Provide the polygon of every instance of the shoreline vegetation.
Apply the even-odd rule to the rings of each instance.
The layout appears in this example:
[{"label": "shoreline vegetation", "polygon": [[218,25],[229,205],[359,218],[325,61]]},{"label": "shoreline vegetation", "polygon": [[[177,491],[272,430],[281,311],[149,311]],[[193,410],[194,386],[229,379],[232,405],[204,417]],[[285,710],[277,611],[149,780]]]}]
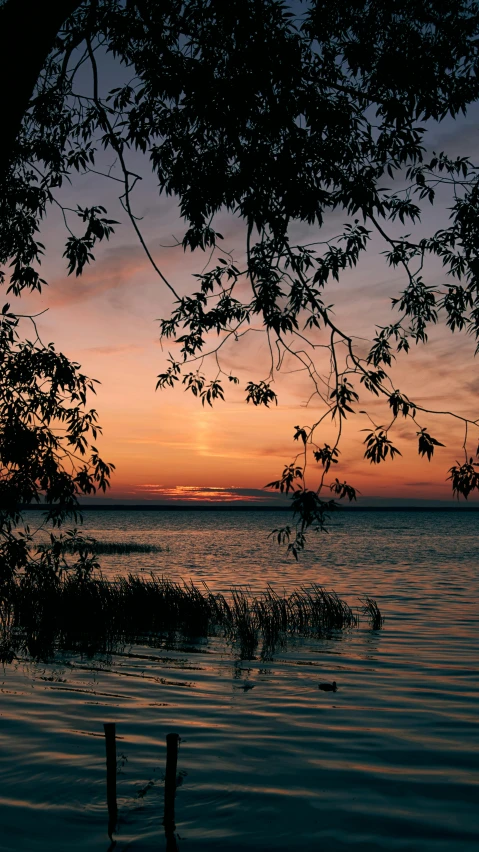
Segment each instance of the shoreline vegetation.
[{"label": "shoreline vegetation", "polygon": [[0,596],[0,662],[10,662],[20,655],[45,660],[62,651],[79,652],[90,655],[112,651],[119,646],[131,643],[154,644],[219,636],[223,637],[240,659],[270,659],[277,648],[283,648],[289,639],[296,637],[326,638],[341,630],[358,628],[361,614],[366,617],[371,629],[381,629],[384,620],[375,601],[367,597],[354,609],[332,591],[327,591],[318,585],[304,586],[286,595],[280,595],[270,587],[256,595],[248,589],[233,588],[226,594],[214,593],[205,585],[200,587],[191,582],[178,583],[154,574],[147,577],[133,574],[108,580],[99,573],[91,576],[71,575],[41,577],[19,576],[4,586]]}]

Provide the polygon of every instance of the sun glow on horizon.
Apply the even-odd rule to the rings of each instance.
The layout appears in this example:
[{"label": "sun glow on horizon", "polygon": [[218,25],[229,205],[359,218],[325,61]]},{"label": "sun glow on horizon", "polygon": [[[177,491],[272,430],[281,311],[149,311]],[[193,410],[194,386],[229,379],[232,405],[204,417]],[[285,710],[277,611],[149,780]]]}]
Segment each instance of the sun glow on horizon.
[{"label": "sun glow on horizon", "polygon": [[271,497],[271,493],[266,491],[262,494],[249,494],[246,489],[233,486],[229,487],[201,486],[177,486],[169,487],[157,484],[143,484],[129,492],[132,496],[146,500],[163,499],[167,501],[210,502],[249,502],[256,503],[266,500]]}]

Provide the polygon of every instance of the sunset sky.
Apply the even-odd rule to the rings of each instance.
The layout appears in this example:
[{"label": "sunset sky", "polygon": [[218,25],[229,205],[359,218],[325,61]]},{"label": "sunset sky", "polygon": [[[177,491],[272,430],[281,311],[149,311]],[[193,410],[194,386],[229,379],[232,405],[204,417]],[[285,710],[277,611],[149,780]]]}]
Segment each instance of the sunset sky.
[{"label": "sunset sky", "polygon": [[[41,236],[47,247],[42,272],[51,285],[40,295],[29,295],[14,305],[20,312],[48,310],[38,321],[44,342],[52,341],[68,356],[79,361],[85,372],[101,381],[95,401],[105,433],[99,444],[103,457],[117,464],[110,497],[129,500],[202,499],[259,499],[266,496],[257,490],[280,475],[283,465],[292,459],[297,448],[292,439],[295,425],[312,424],[320,409],[314,403],[304,408],[311,389],[300,373],[277,376],[278,407],[258,409],[244,403],[246,381],[264,379],[268,371],[265,338],[253,333],[240,342],[227,344],[222,365],[240,377],[240,387],[228,386],[226,402],[204,407],[181,387],[155,393],[156,374],[164,370],[168,349],[159,347],[157,318],[168,315],[172,305],[170,295],[151,267],[117,201],[118,185],[94,174],[77,179],[59,198],[67,206],[104,204],[112,218],[121,220],[112,239],[96,251],[97,260],[78,278],[67,276],[62,253],[66,235],[59,210],[51,209]],[[399,422],[394,434],[403,457],[375,468],[363,459],[363,430],[370,424],[364,415],[355,416],[345,431],[337,475],[360,489],[363,497],[452,499],[446,470],[461,456],[462,427],[451,418],[422,416],[421,421],[442,444],[431,464],[418,458],[414,423]],[[476,417],[479,380],[473,340],[440,327],[433,330],[429,344],[401,357],[393,373],[395,385],[420,404]],[[344,275],[338,285],[330,286],[326,301],[335,304],[337,324],[352,334],[371,339],[376,323],[385,324],[393,319],[389,300],[406,285],[400,271],[389,269],[380,253],[385,246],[376,238],[357,269]],[[174,200],[161,198],[146,163],[133,154],[130,162],[144,177],[134,194],[134,207],[145,237],[158,265],[179,291],[186,293],[196,287],[192,274],[201,271],[207,259],[201,252],[184,254],[181,248],[164,248],[185,232]],[[477,158],[477,107],[464,119],[431,129],[429,147]],[[227,215],[215,224],[225,237],[223,245],[241,263],[244,257],[243,223]],[[428,234],[447,222],[447,201],[444,197],[437,209],[425,211],[421,233]],[[379,423],[388,423],[386,410],[363,395],[357,410],[366,406]],[[339,212],[326,224],[325,233],[334,235],[348,218]],[[426,283],[445,281],[439,265],[429,264],[425,275]],[[295,231],[298,241],[317,237],[317,233],[298,226]],[[474,434],[469,448],[475,453],[478,441]],[[317,483],[317,473],[312,471],[308,486]]]}]

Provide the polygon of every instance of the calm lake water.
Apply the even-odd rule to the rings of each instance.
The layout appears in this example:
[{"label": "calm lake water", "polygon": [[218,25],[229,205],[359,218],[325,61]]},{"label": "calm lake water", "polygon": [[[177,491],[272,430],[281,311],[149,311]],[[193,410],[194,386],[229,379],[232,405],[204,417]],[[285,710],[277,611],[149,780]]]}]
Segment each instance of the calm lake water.
[{"label": "calm lake water", "polygon": [[[387,621],[382,631],[372,632],[364,619],[360,627],[321,641],[297,641],[277,653],[273,661],[240,661],[218,638],[178,647],[128,647],[106,659],[64,655],[43,665],[20,659],[0,670],[0,851],[5,852],[108,851],[103,722],[117,722],[119,768],[118,797],[120,819],[116,851],[154,852],[166,849],[162,825],[165,735],[176,730],[181,736],[176,816],[181,852],[215,850],[294,850],[331,852],[393,850],[477,852],[479,840],[479,556],[478,549],[479,513],[437,512],[361,512],[336,515],[329,534],[311,539],[308,550],[297,564],[266,537],[272,528],[288,522],[283,512],[86,512],[85,531],[102,541],[140,541],[169,548],[158,554],[102,557],[104,574],[151,570],[168,577],[205,581],[213,591],[244,584],[259,592],[269,583],[279,592],[314,582],[336,590],[354,606],[366,593],[376,598]],[[320,692],[318,683],[335,680],[337,693]],[[246,678],[255,688],[240,689]]]}]

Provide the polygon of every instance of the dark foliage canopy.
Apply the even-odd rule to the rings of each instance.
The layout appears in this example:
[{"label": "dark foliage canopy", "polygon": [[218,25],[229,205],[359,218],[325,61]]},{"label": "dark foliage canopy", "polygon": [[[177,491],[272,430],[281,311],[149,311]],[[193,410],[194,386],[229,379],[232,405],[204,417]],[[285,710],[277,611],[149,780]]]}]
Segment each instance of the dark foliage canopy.
[{"label": "dark foliage canopy", "polygon": [[[158,276],[176,297],[174,311],[160,323],[160,337],[177,341],[177,354],[158,378],[158,388],[182,383],[205,405],[224,398],[225,384],[239,380],[222,369],[220,355],[225,342],[260,326],[268,338],[272,360],[264,378],[246,384],[246,400],[256,406],[275,404],[274,376],[286,357],[294,357],[310,379],[317,418],[312,425],[294,427],[300,453],[271,487],[292,495],[297,525],[276,532],[296,555],[308,527],[321,529],[335,499],[355,499],[355,487],[336,478],[343,424],[369,396],[383,398],[391,420],[386,427],[369,420],[364,456],[376,465],[398,455],[392,434],[397,418],[411,418],[417,428],[418,453],[429,460],[440,443],[422,422],[427,411],[394,386],[387,373],[398,353],[428,341],[428,328],[443,319],[452,332],[466,332],[479,340],[479,173],[471,161],[439,152],[426,156],[427,124],[463,114],[478,97],[479,4],[468,0],[315,0],[287,3],[277,0],[85,0],[58,3],[6,0],[0,6],[0,30],[4,48],[26,33],[18,85],[2,95],[4,136],[0,172],[0,262],[7,292],[42,289],[40,226],[62,185],[76,174],[98,169],[105,150],[116,159],[108,177],[119,182],[123,209]],[[52,518],[61,520],[75,507],[78,496],[106,486],[111,468],[90,444],[98,429],[95,412],[86,409],[86,395],[94,385],[50,345],[20,340],[19,327],[30,320],[12,316],[7,304],[1,318],[0,416],[2,420],[0,485],[4,548],[11,565],[19,540],[13,529],[22,503],[45,498],[56,507]],[[327,288],[358,263],[374,232],[383,238],[386,263],[402,271],[405,285],[395,301],[393,323],[378,329],[365,356],[358,353],[352,332],[336,326]],[[140,177],[128,165],[133,151],[144,154],[161,192],[177,198],[185,224],[182,248],[207,252],[210,260],[188,297],[180,297],[154,261],[134,213],[134,191]],[[97,201],[89,208],[63,209],[66,228],[65,258],[69,273],[78,276],[94,259],[95,249],[118,225]],[[451,194],[449,227],[417,238],[397,236],[396,221],[409,230],[420,222],[423,205],[435,203],[438,190]],[[216,215],[226,210],[245,222],[245,262],[234,262],[215,227]],[[454,493],[467,497],[479,484],[477,458],[464,440],[464,459],[449,471]],[[102,59],[117,60],[126,81],[105,95],[102,82]],[[425,284],[423,269],[431,256],[442,260],[445,283]],[[321,237],[326,217],[336,210],[344,214],[345,224],[334,239]],[[291,227],[300,221],[317,230],[317,239],[307,244],[293,241]],[[318,490],[307,489],[306,467],[314,462],[323,471]],[[321,439],[321,424],[334,422],[337,434],[332,446]],[[79,91],[80,68],[90,67],[92,85]],[[9,60],[7,49],[2,50],[2,80]],[[209,350],[210,331],[218,332],[218,344]],[[460,417],[466,430],[478,424]]]}]

